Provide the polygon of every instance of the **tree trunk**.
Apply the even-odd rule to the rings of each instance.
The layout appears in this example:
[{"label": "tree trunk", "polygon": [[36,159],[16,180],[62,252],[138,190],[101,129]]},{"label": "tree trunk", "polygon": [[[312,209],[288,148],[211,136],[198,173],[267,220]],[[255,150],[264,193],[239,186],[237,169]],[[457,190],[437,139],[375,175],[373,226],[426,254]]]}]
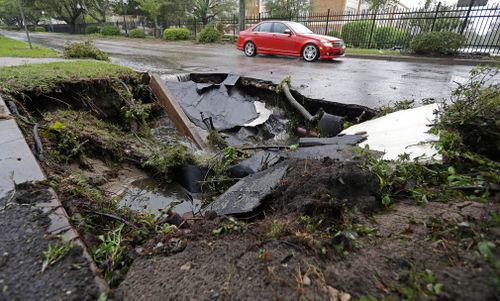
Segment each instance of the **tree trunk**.
[{"label": "tree trunk", "polygon": [[242,31],[246,29],[245,20],[246,22],[246,9],[245,0],[239,0],[239,30]]}]

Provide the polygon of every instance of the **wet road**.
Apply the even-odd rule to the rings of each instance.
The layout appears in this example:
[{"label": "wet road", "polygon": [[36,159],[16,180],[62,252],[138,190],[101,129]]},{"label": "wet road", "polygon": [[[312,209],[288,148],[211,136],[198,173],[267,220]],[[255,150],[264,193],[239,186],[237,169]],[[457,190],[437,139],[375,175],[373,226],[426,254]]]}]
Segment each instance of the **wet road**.
[{"label": "wet road", "polygon": [[[249,58],[229,45],[197,45],[190,42],[168,42],[153,40],[134,40],[118,38],[94,41],[97,47],[109,53],[113,62],[142,70],[148,70],[163,74],[170,74],[192,72],[231,72],[253,77],[279,82],[287,75],[291,75],[293,86],[306,96],[347,103],[352,103],[375,107],[381,104],[404,99],[414,99],[418,101],[428,98],[440,99],[449,97],[452,89],[456,86],[455,82],[463,82],[467,79],[470,66],[462,66],[409,62],[403,62],[350,58],[341,58],[334,61],[307,63],[298,59],[269,56],[261,56]],[[75,36],[63,34],[36,33],[32,35],[34,42],[51,48],[62,49],[69,41],[84,40],[85,36]],[[4,35],[18,39],[26,39],[22,32],[0,32]]]}]

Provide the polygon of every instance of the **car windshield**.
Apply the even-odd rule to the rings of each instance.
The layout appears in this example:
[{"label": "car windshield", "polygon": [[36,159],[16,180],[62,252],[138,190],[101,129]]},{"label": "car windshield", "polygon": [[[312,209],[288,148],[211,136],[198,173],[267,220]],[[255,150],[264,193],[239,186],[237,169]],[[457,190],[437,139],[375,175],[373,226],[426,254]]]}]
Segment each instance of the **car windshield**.
[{"label": "car windshield", "polygon": [[310,29],[303,25],[299,23],[288,23],[291,28],[292,26],[293,31],[298,34],[311,34],[313,33]]}]

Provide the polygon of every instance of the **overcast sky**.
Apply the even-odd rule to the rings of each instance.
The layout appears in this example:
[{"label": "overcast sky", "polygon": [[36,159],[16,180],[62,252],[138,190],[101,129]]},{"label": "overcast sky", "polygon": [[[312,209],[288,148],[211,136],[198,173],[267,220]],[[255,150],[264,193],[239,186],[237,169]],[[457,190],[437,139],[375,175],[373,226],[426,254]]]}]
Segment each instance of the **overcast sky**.
[{"label": "overcast sky", "polygon": [[[401,3],[409,7],[417,7],[425,1],[421,0],[400,0]],[[448,5],[453,5],[457,3],[459,1],[457,0],[441,0],[442,3]],[[500,0],[489,0],[488,3],[488,5],[495,4],[499,4],[500,2]]]}]

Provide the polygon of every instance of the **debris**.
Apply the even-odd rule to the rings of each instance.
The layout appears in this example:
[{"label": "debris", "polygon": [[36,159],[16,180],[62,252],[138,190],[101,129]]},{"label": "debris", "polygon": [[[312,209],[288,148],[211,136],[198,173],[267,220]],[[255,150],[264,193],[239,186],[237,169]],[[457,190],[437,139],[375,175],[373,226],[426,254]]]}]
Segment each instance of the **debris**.
[{"label": "debris", "polygon": [[290,91],[289,84],[283,81],[282,88],[284,93],[286,97],[292,106],[296,108],[299,112],[308,122],[315,123],[317,122],[318,127],[320,131],[330,137],[334,136],[340,133],[342,130],[344,119],[343,117],[325,113],[323,109],[321,108],[317,111],[316,115],[312,116],[293,96]]},{"label": "debris", "polygon": [[350,145],[354,146],[366,140],[367,139],[366,135],[358,135],[348,135],[338,136],[330,138],[300,138],[299,143],[299,147],[304,147],[324,145]]},{"label": "debris", "polygon": [[350,160],[354,158],[356,154],[353,146],[345,145],[322,145],[318,146],[304,147],[299,147],[296,151],[288,153],[291,158],[306,159],[319,159],[328,158],[341,161]]},{"label": "debris", "polygon": [[394,160],[398,159],[399,155],[406,153],[410,155],[410,160],[417,158],[422,156],[427,159],[434,157],[434,159],[440,159],[436,149],[433,147],[431,142],[439,140],[437,136],[429,133],[430,125],[434,119],[434,113],[438,108],[438,104],[432,104],[421,107],[394,112],[383,117],[364,122],[353,126],[343,131],[342,134],[354,134],[361,131],[365,131],[369,134],[366,141],[360,144],[361,148],[367,145],[373,150],[384,152],[383,158],[387,160]]},{"label": "debris", "polygon": [[311,284],[311,280],[306,274],[303,278],[302,284],[305,286],[310,286]]},{"label": "debris", "polygon": [[280,156],[278,153],[269,151],[259,151],[251,157],[243,161],[236,165],[230,167],[228,170],[234,177],[239,178],[243,178],[249,175],[266,169],[274,165],[279,162]]},{"label": "debris", "polygon": [[206,210],[213,210],[219,215],[241,214],[251,212],[261,205],[263,200],[267,197],[278,184],[285,174],[288,167],[288,162],[285,161],[265,170],[246,177],[241,180],[230,188],[209,206]]},{"label": "debris", "polygon": [[183,271],[188,271],[190,270],[192,266],[192,261],[191,263],[190,261],[186,263],[180,267],[180,270]]}]

